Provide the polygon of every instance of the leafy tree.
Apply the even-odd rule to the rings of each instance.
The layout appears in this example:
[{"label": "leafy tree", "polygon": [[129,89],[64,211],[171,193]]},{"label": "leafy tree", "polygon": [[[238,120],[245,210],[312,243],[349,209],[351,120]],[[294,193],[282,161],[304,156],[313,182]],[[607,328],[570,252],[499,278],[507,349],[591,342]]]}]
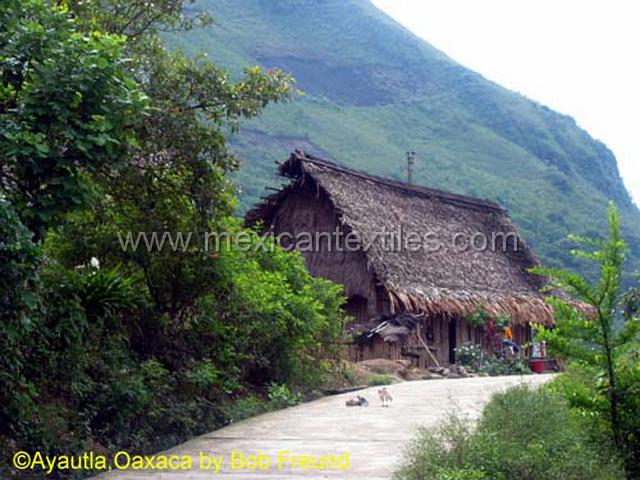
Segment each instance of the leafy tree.
[{"label": "leafy tree", "polygon": [[226,323],[234,326],[246,376],[254,383],[272,382],[291,384],[299,386],[315,386],[320,382],[328,366],[319,360],[328,356],[326,351],[341,335],[343,325],[341,308],[344,301],[341,287],[323,279],[312,277],[306,269],[302,257],[297,253],[284,251],[271,241],[262,242],[255,232],[243,231],[229,224],[228,229],[235,236],[245,234],[242,252],[233,243],[230,248],[221,244],[221,250],[215,253],[212,262],[216,264],[222,280],[217,284],[223,291],[214,295],[218,318],[224,318]]},{"label": "leafy tree", "polygon": [[542,339],[546,340],[556,354],[589,367],[596,374],[593,380],[599,400],[592,404],[606,420],[613,444],[625,459],[627,471],[629,478],[636,478],[640,472],[638,463],[639,453],[637,402],[638,380],[637,350],[640,331],[640,320],[634,311],[627,309],[629,314],[621,328],[616,328],[616,320],[622,317],[620,285],[625,257],[626,245],[620,234],[620,221],[615,205],[609,207],[609,234],[606,240],[583,238],[573,238],[591,250],[580,249],[573,252],[575,256],[596,263],[600,270],[600,279],[593,284],[577,273],[557,269],[537,268],[533,272],[553,277],[556,286],[565,291],[589,307],[580,309],[573,303],[558,297],[548,299],[556,311],[556,324],[553,329],[539,328]]},{"label": "leafy tree", "polygon": [[128,71],[124,55],[124,40],[121,36],[104,33],[94,29],[82,31],[65,7],[52,6],[43,0],[7,0],[0,5],[0,155],[3,160],[0,170],[0,186],[25,223],[41,239],[47,227],[60,220],[62,215],[86,204],[91,191],[90,174],[110,172],[118,166],[136,139],[131,128],[139,119],[146,105],[145,98]]},{"label": "leafy tree", "polygon": [[150,104],[145,121],[136,126],[137,148],[117,174],[100,178],[100,199],[93,211],[84,213],[87,223],[82,227],[82,214],[72,220],[85,237],[95,239],[95,226],[99,224],[103,238],[96,246],[104,247],[94,255],[141,270],[158,315],[167,315],[176,326],[186,321],[198,298],[214,288],[216,276],[207,253],[195,245],[184,251],[165,250],[152,252],[141,248],[123,252],[117,236],[173,232],[181,232],[201,241],[207,233],[221,230],[235,206],[234,187],[225,174],[238,168],[239,162],[228,149],[226,135],[237,130],[240,119],[256,117],[269,103],[289,100],[292,77],[276,69],[266,72],[257,67],[248,68],[242,78],[234,81],[227,72],[215,66],[204,57],[188,58],[183,53],[169,51],[163,47],[160,36],[161,31],[189,29],[208,22],[207,16],[196,14],[186,18],[183,12],[187,1],[171,0],[154,4],[140,0],[112,2],[90,0],[66,2],[80,21],[124,37],[126,51],[131,56],[130,73],[144,89]]},{"label": "leafy tree", "polygon": [[[343,297],[338,286],[309,275],[300,256],[283,252],[271,243],[263,250],[256,232],[246,230],[231,215],[235,204],[234,187],[226,175],[240,164],[227,147],[226,136],[237,129],[240,120],[258,115],[269,103],[289,100],[292,79],[282,72],[250,68],[237,80],[202,57],[193,59],[164,49],[159,34],[164,30],[190,28],[207,20],[204,16],[184,17],[184,1],[103,0],[63,1],[53,5],[35,0],[21,4],[13,0],[3,5],[2,72],[10,81],[3,87],[1,151],[11,153],[0,172],[4,195],[13,202],[0,205],[0,258],[10,265],[1,284],[17,286],[1,299],[7,311],[16,306],[15,315],[1,324],[2,333],[18,331],[1,345],[2,391],[0,450],[31,449],[51,454],[128,448],[143,452],[156,451],[232,420],[230,404],[239,399],[267,397],[298,399],[298,390],[318,384],[326,370],[328,350],[341,331]],[[191,235],[193,242],[181,248],[123,248],[119,241],[130,233]],[[232,246],[206,251],[201,244],[205,234],[217,232],[248,236],[249,252]],[[29,132],[37,132],[37,146],[28,143]],[[14,37],[24,45],[14,49],[12,29],[20,30]],[[72,76],[57,86],[63,71]],[[97,78],[85,78],[85,65]],[[87,262],[97,256],[100,265]],[[30,54],[18,59],[19,50]]]},{"label": "leafy tree", "polygon": [[[136,131],[139,144],[136,154],[130,161],[129,175],[146,177],[135,182],[135,188],[148,183],[160,184],[155,188],[164,188],[167,196],[177,193],[188,199],[200,219],[206,223],[220,215],[229,214],[234,205],[233,188],[224,176],[227,171],[238,169],[239,161],[228,149],[226,135],[237,131],[240,119],[256,117],[269,103],[286,101],[291,97],[292,77],[276,68],[265,72],[257,66],[248,68],[240,79],[232,79],[227,71],[217,67],[204,54],[191,59],[179,51],[169,51],[162,44],[161,32],[187,30],[210,23],[208,15],[194,12],[188,7],[193,1],[174,0],[152,3],[145,0],[106,1],[98,0],[67,0],[67,4],[81,22],[121,36],[125,39],[125,48],[131,59],[129,71],[143,88],[151,104],[145,120]],[[116,190],[115,195],[135,196],[138,192]],[[131,177],[112,188],[121,188],[131,183]],[[166,175],[168,169],[178,175]],[[189,16],[185,15],[186,10],[192,12]],[[155,180],[154,175],[163,177]]]}]

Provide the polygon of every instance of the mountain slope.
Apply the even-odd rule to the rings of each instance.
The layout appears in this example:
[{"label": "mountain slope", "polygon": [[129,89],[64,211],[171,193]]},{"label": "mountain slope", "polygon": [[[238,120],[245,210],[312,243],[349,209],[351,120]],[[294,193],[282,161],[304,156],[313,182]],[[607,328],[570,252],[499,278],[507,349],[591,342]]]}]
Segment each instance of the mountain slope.
[{"label": "mountain slope", "polygon": [[410,149],[416,151],[415,183],[496,200],[508,209],[523,233],[547,264],[572,266],[564,239],[568,233],[600,235],[605,231],[605,209],[609,198],[619,205],[625,221],[625,232],[636,258],[640,258],[640,213],[631,201],[618,172],[616,160],[609,149],[576,125],[575,121],[483,78],[452,60],[396,23],[366,0],[201,0],[192,8],[208,10],[216,19],[213,27],[168,38],[170,43],[192,53],[203,50],[216,62],[236,71],[256,63],[268,68],[276,66],[292,72],[305,94],[291,104],[271,107],[263,117],[248,124],[234,140],[236,150],[247,161],[238,176],[243,208],[264,195],[264,186],[276,184],[273,161],[283,159],[292,148],[301,148],[372,173],[402,179],[406,178],[404,152]]}]

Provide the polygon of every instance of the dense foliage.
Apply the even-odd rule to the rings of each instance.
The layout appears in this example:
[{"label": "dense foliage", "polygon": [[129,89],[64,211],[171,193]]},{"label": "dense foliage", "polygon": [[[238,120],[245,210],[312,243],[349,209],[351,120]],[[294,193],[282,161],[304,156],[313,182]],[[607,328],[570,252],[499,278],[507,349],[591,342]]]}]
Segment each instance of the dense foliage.
[{"label": "dense foliage", "polygon": [[[640,414],[638,396],[640,389],[640,364],[638,357],[640,350],[640,319],[637,301],[637,290],[632,290],[623,296],[621,290],[621,281],[627,246],[620,233],[620,221],[616,208],[611,204],[609,212],[609,234],[607,239],[573,238],[590,249],[574,250],[576,256],[591,261],[599,267],[600,276],[597,282],[592,283],[577,273],[561,270],[538,268],[535,272],[553,277],[557,286],[568,292],[588,306],[589,310],[581,309],[561,298],[549,298],[556,311],[556,326],[552,329],[540,328],[540,338],[547,341],[553,354],[572,361],[583,374],[577,388],[574,382],[568,381],[566,394],[572,403],[584,413],[592,416],[604,431],[608,433],[616,450],[624,460],[628,478],[640,478]],[[617,325],[619,319],[623,325]]]},{"label": "dense foliage", "polygon": [[475,428],[468,420],[454,415],[434,430],[422,430],[406,454],[404,464],[395,477],[399,480],[504,480],[513,479],[548,480],[599,480],[624,478],[621,467],[603,448],[597,447],[589,433],[588,423],[574,413],[561,396],[544,391],[534,391],[520,387],[495,396],[484,409]]},{"label": "dense foliage", "polygon": [[[226,177],[239,163],[227,147],[226,136],[243,119],[258,115],[269,103],[288,100],[292,78],[277,70],[265,72],[254,66],[237,82],[203,57],[194,59],[164,49],[158,37],[162,30],[181,30],[208,22],[208,17],[189,13],[182,0],[151,3],[143,0],[62,2],[8,0],[0,5],[0,264],[0,451],[8,453],[21,449],[67,455],[123,449],[146,452],[165,448],[187,437],[265,409],[286,406],[299,400],[299,392],[316,386],[322,379],[342,324],[340,287],[308,275],[301,257],[262,240],[230,216],[235,204],[233,184]],[[186,244],[132,245],[125,240],[148,234],[191,238]],[[233,241],[205,249],[207,235],[218,233],[246,239],[242,246]]]},{"label": "dense foliage", "polygon": [[30,228],[39,236],[64,213],[86,202],[90,182],[85,175],[111,168],[123,159],[127,147],[133,140],[133,132],[130,128],[144,112],[145,98],[126,68],[123,37],[95,31],[81,32],[64,7],[44,7],[40,1],[7,0],[0,11],[0,63],[2,82],[0,89],[0,122],[2,126],[0,152],[3,162],[0,179],[10,200]]}]

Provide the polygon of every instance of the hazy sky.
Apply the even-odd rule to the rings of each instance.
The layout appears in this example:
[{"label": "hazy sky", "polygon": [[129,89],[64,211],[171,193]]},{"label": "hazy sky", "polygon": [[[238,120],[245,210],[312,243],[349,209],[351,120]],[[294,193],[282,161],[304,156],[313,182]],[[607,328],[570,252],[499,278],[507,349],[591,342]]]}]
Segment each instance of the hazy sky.
[{"label": "hazy sky", "polygon": [[562,113],[569,114],[594,137],[604,142],[616,155],[623,178],[636,203],[640,205],[640,80],[640,2],[632,0],[372,0],[375,4],[415,33],[455,60],[506,87],[519,92]]}]

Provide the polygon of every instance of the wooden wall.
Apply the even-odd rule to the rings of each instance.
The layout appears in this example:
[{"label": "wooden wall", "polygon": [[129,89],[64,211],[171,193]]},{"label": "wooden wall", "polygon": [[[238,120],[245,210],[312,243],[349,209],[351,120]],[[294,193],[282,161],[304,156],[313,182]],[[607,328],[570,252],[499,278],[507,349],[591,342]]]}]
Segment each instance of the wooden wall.
[{"label": "wooden wall", "polygon": [[[419,330],[421,336],[441,366],[448,366],[453,356],[451,350],[467,342],[482,344],[486,338],[483,328],[474,328],[467,324],[461,317],[449,317],[444,314],[428,315],[421,323]],[[378,358],[383,358],[393,360],[409,360],[412,366],[423,368],[435,366],[435,364],[426,351],[423,344],[418,337],[418,330],[408,337],[406,344],[384,342],[380,337],[376,337],[373,341],[367,344],[350,344],[349,349],[349,358],[352,362]],[[521,345],[530,340],[530,327],[526,325],[513,326],[514,341]],[[455,336],[449,336],[455,332]]]},{"label": "wooden wall", "polygon": [[[274,217],[272,224],[272,230],[276,235],[284,233],[294,236],[305,234],[319,234],[320,241],[317,249],[301,252],[305,259],[306,265],[312,275],[328,279],[345,286],[345,295],[350,299],[360,297],[367,302],[352,302],[355,316],[367,320],[381,313],[377,310],[378,301],[376,297],[378,289],[375,277],[369,266],[364,251],[349,251],[345,248],[339,249],[329,240],[336,229],[346,234],[332,206],[327,198],[315,189],[307,188],[292,193],[284,199]],[[362,311],[363,305],[366,309],[366,315]]]}]

